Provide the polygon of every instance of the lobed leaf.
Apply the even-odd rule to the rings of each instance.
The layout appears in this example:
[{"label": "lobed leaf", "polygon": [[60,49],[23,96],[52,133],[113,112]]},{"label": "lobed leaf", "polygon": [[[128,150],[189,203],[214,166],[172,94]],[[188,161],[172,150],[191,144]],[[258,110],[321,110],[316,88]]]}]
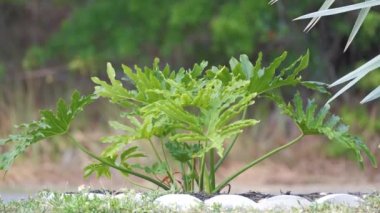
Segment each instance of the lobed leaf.
[{"label": "lobed leaf", "polygon": [[317,104],[311,99],[304,110],[303,106],[303,102],[298,92],[293,101],[293,103],[288,105],[278,96],[272,95],[271,99],[279,106],[283,113],[287,115],[294,120],[302,132],[306,135],[324,135],[333,142],[344,144],[355,153],[355,157],[360,166],[363,167],[364,163],[362,153],[364,153],[368,158],[373,166],[377,166],[375,158],[363,141],[359,138],[348,133],[348,126],[342,123],[340,117],[329,113],[329,105],[326,105],[317,112]]},{"label": "lobed leaf", "polygon": [[6,152],[1,154],[0,159],[0,170],[7,170],[13,162],[15,158],[22,154],[29,146],[42,140],[55,136],[61,135],[67,132],[69,128],[71,123],[75,117],[79,112],[83,111],[83,107],[93,102],[95,95],[81,96],[76,90],[72,95],[71,102],[68,106],[63,100],[59,100],[55,112],[50,110],[42,110],[40,120],[33,122],[29,124],[22,124],[22,129],[19,133],[10,135],[7,139],[2,139],[1,145],[12,143],[13,145],[10,150]]}]

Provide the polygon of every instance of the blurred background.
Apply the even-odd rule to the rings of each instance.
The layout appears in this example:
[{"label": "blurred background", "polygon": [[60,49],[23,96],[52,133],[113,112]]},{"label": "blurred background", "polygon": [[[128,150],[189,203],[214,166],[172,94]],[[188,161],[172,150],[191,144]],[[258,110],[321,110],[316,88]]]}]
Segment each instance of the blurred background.
[{"label": "blurred background", "polygon": [[[40,108],[52,108],[59,97],[68,98],[73,90],[77,89],[86,94],[92,92],[93,86],[90,76],[104,77],[106,62],[112,62],[116,68],[122,65],[151,65],[154,57],[159,57],[163,63],[169,63],[173,68],[190,67],[195,63],[205,59],[211,64],[227,64],[230,57],[246,53],[254,61],[259,51],[263,52],[267,63],[284,51],[289,51],[289,63],[309,49],[311,53],[310,67],[304,74],[304,79],[330,83],[376,55],[380,49],[380,8],[371,11],[356,39],[346,53],[342,51],[357,16],[356,12],[322,19],[310,33],[302,32],[307,22],[292,22],[293,18],[318,9],[324,0],[306,1],[281,1],[270,7],[267,0],[179,0],[175,1],[163,0],[0,0],[0,139],[15,131],[13,125],[37,119]],[[277,185],[281,186],[310,185],[320,189],[319,185],[354,186],[373,186],[380,183],[379,172],[368,165],[364,171],[360,170],[354,162],[350,161],[351,154],[346,148],[319,137],[309,137],[304,142],[281,153],[258,167],[251,170],[237,180],[232,189],[236,191],[258,190]],[[130,185],[117,175],[111,180],[82,179],[82,169],[90,160],[60,137],[35,145],[26,155],[18,159],[9,172],[0,179],[0,190],[40,190],[46,187],[61,189],[69,189],[85,183],[94,187],[129,187]],[[252,115],[262,120],[261,125],[246,132],[219,176],[227,175],[234,168],[285,142],[290,138],[288,121],[272,106],[267,103],[260,103],[253,108]],[[352,126],[352,131],[364,138],[375,154],[379,157],[380,127],[379,101],[360,106],[359,101],[380,83],[380,70],[366,77],[354,88],[333,103],[333,111],[342,116],[344,121]],[[101,137],[112,133],[107,121],[118,116],[120,110],[105,102],[90,106],[76,121],[72,129],[74,135],[94,151],[100,152],[102,146],[99,141]],[[349,0],[343,1],[337,0],[336,6],[359,1]],[[327,97],[319,98],[323,104]]]}]

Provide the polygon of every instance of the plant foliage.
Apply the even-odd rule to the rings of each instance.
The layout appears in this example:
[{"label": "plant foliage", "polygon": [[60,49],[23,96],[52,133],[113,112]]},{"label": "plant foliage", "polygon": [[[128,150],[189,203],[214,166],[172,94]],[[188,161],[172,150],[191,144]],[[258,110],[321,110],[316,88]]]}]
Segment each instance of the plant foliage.
[{"label": "plant foliage", "polygon": [[292,102],[287,104],[278,96],[273,98],[282,112],[292,118],[305,135],[325,135],[330,140],[342,144],[355,153],[355,157],[360,166],[363,167],[364,163],[361,152],[365,153],[373,166],[377,166],[376,160],[368,148],[359,137],[351,135],[348,131],[349,127],[342,122],[340,117],[329,112],[330,106],[326,105],[321,107],[317,112],[318,106],[314,100],[308,100],[306,107],[304,107],[304,104],[299,93],[296,93]]},{"label": "plant foliage", "polygon": [[[261,52],[255,64],[251,62],[246,55],[241,55],[239,59],[232,58],[227,66],[208,67],[206,62],[197,63],[190,69],[173,70],[167,65],[161,69],[158,58],[154,61],[153,66],[144,68],[123,66],[124,76],[120,79],[111,64],[107,65],[108,82],[93,76],[92,81],[96,84],[94,95],[80,97],[78,93],[73,94],[72,103],[68,106],[62,101],[58,102],[57,112],[42,111],[42,120],[23,126],[26,131],[16,135],[12,135],[1,143],[15,142],[16,146],[8,154],[2,155],[1,168],[6,170],[14,158],[26,149],[29,145],[45,138],[66,133],[73,118],[87,104],[91,103],[94,98],[105,98],[125,109],[118,121],[111,121],[110,125],[121,133],[103,138],[102,142],[108,145],[99,156],[80,145],[74,138],[70,137],[79,148],[98,162],[85,167],[85,176],[93,175],[111,177],[110,168],[115,168],[125,175],[133,175],[151,182],[165,189],[175,188],[187,191],[204,191],[208,193],[218,192],[233,179],[251,167],[280,151],[298,142],[305,135],[324,135],[331,140],[347,144],[356,154],[356,160],[363,166],[362,150],[369,157],[373,165],[377,165],[374,158],[364,143],[356,137],[349,134],[346,126],[340,123],[338,117],[325,118],[328,114],[328,108],[324,107],[316,115],[317,104],[310,100],[305,110],[300,96],[296,94],[293,104],[285,104],[280,93],[283,87],[303,86],[321,92],[326,93],[324,85],[317,82],[303,81],[300,73],[308,66],[309,52],[302,56],[288,66],[282,65],[287,56],[286,51],[267,66],[263,66]],[[283,146],[277,148],[258,159],[251,162],[220,183],[216,183],[215,177],[219,167],[225,160],[240,134],[246,129],[258,124],[258,120],[246,116],[247,111],[258,99],[269,98],[278,106],[299,126],[300,136]],[[154,152],[155,162],[151,165],[141,165],[138,159],[148,157],[140,148],[141,143],[148,143]],[[181,173],[181,180],[175,175]]]},{"label": "plant foliage", "polygon": [[13,145],[10,151],[1,154],[0,159],[0,170],[7,170],[11,165],[15,159],[17,157],[23,153],[31,145],[39,141],[55,136],[65,134],[68,130],[72,121],[79,112],[83,111],[83,107],[93,102],[93,95],[85,96],[81,96],[76,90],[72,96],[70,104],[66,104],[64,100],[60,99],[57,103],[57,107],[55,111],[47,110],[42,110],[40,120],[27,124],[18,125],[19,133],[10,135],[8,138],[0,140],[0,145],[12,144]]}]

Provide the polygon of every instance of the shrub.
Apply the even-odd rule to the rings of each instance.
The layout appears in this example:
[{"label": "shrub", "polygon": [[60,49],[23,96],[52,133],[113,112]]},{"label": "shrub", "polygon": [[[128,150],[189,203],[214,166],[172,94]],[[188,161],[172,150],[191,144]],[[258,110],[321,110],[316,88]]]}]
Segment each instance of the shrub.
[{"label": "shrub", "polygon": [[[87,96],[80,96],[78,92],[73,93],[71,104],[67,104],[62,100],[58,101],[56,112],[47,110],[41,111],[41,120],[19,126],[21,130],[19,134],[12,135],[0,142],[1,145],[14,144],[9,151],[0,156],[0,169],[8,169],[16,157],[34,143],[50,137],[63,134],[81,150],[99,162],[86,166],[84,173],[86,177],[94,173],[98,176],[111,176],[110,168],[114,168],[126,176],[133,175],[151,182],[164,189],[176,188],[188,192],[197,190],[212,193],[218,192],[232,180],[248,169],[279,152],[299,142],[305,135],[324,135],[332,141],[345,144],[355,153],[355,158],[362,167],[364,162],[362,152],[369,157],[372,165],[376,166],[375,158],[361,139],[348,133],[348,127],[340,122],[339,116],[329,114],[329,106],[322,107],[318,110],[318,105],[310,99],[305,106],[299,93],[294,93],[294,99],[288,103],[283,99],[281,92],[284,87],[304,86],[322,93],[326,92],[323,83],[303,81],[300,74],[307,66],[309,58],[309,52],[287,67],[280,68],[287,55],[286,51],[265,68],[262,64],[262,53],[254,65],[246,55],[241,55],[239,60],[232,58],[227,66],[207,67],[207,62],[202,62],[187,70],[183,68],[173,72],[168,65],[160,70],[159,59],[155,60],[153,66],[141,68],[136,65],[133,71],[130,67],[123,66],[124,76],[121,81],[116,78],[116,73],[111,64],[107,64],[108,83],[96,77],[91,78],[96,85],[94,93]],[[218,184],[215,180],[216,173],[230,152],[240,134],[244,129],[259,124],[258,120],[246,117],[247,108],[261,99],[268,99],[274,102],[284,114],[290,117],[298,127],[300,134],[293,140],[252,161]],[[99,156],[83,146],[68,133],[70,123],[82,108],[99,98],[105,98],[126,110],[120,116],[120,121],[111,121],[110,126],[124,133],[106,137],[101,140],[108,145]],[[130,160],[147,157],[140,148],[140,143],[148,143],[154,151],[156,162],[152,165],[143,165]],[[177,180],[176,169],[180,170],[181,180]]]}]

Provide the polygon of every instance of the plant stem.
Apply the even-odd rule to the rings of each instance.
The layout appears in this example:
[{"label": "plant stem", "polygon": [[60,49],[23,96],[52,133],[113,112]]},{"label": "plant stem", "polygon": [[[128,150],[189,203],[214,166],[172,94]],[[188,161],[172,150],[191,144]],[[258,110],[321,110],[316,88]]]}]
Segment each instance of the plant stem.
[{"label": "plant stem", "polygon": [[275,149],[274,149],[261,157],[253,161],[242,168],[239,171],[232,175],[227,178],[212,191],[212,193],[216,193],[218,192],[230,182],[242,173],[259,163],[277,153],[283,150],[300,141],[300,139],[302,139],[304,135],[302,132],[298,137],[286,144]]},{"label": "plant stem", "polygon": [[73,144],[86,154],[95,159],[106,165],[116,169],[122,172],[126,173],[139,177],[152,183],[166,190],[169,190],[170,188],[164,184],[150,177],[140,173],[133,171],[129,169],[118,166],[113,163],[101,158],[94,153],[87,149],[82,145],[74,138],[70,135],[68,135],[68,136]]},{"label": "plant stem", "polygon": [[204,190],[204,180],[205,164],[205,156],[202,156],[202,158],[200,164],[201,164],[200,167],[201,172],[199,178],[199,190],[202,191]]},{"label": "plant stem", "polygon": [[127,178],[125,180],[133,185],[134,185],[141,188],[153,191],[154,189],[155,191],[155,189],[144,186],[133,181]]},{"label": "plant stem", "polygon": [[186,171],[183,163],[181,161],[180,163],[180,167],[182,175],[183,185],[183,190],[186,192],[188,192],[188,184]]},{"label": "plant stem", "polygon": [[164,147],[164,143],[161,138],[159,138],[161,145],[161,147],[163,154],[165,162],[168,167],[168,169],[167,173],[173,184],[177,187],[176,185],[176,181],[175,181],[172,169],[170,165],[169,166],[169,161],[168,161],[166,153]]},{"label": "plant stem", "polygon": [[210,179],[209,178],[210,184],[209,182],[210,191],[213,191],[215,188],[215,167],[214,163],[215,159],[215,149],[213,149],[215,148],[211,149],[209,155],[210,171],[209,175]]},{"label": "plant stem", "polygon": [[[232,149],[238,138],[240,134],[236,134],[232,142],[230,143],[222,157],[222,158],[219,159],[215,167],[215,172],[217,171],[227,157],[228,155]],[[241,120],[244,119],[245,119],[247,110],[246,108],[243,112],[242,117],[241,115]]]},{"label": "plant stem", "polygon": [[192,190],[194,190],[195,184],[196,183],[199,187],[199,177],[197,171],[197,166],[196,168],[197,162],[195,158],[190,163],[188,160],[187,164],[190,169],[191,173],[191,180]]},{"label": "plant stem", "polygon": [[156,156],[160,163],[162,163],[162,161],[158,153],[158,152],[155,147],[152,141],[150,140],[152,139],[148,139],[149,142],[152,147],[153,150]]},{"label": "plant stem", "polygon": [[[195,188],[195,182],[197,182],[198,178],[196,168],[196,160],[194,157],[192,164],[191,163],[192,174],[193,176],[191,185],[192,189],[193,192]],[[199,182],[198,183],[199,185]]]}]

